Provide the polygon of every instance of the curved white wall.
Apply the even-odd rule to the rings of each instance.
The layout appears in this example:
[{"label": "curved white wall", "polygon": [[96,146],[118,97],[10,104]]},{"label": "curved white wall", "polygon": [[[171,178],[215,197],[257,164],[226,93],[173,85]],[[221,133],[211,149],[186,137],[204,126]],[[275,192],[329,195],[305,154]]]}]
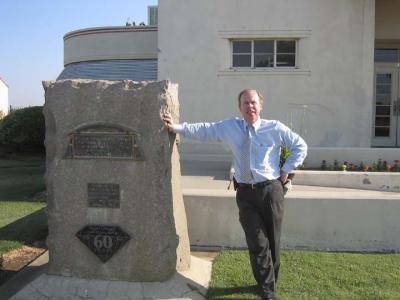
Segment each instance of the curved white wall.
[{"label": "curved white wall", "polygon": [[84,29],[75,31],[68,33],[64,36],[64,66],[73,63],[85,61],[117,59],[157,59],[157,27],[152,27],[148,26],[142,27],[127,27],[103,27]]}]

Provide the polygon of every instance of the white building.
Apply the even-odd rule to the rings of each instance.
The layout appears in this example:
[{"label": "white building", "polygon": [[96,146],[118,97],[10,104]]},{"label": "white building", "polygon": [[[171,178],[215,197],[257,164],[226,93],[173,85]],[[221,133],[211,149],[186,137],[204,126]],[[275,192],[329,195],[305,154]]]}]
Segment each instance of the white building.
[{"label": "white building", "polygon": [[157,27],[151,26],[125,26],[123,27],[102,27],[79,30],[67,33],[64,37],[64,69],[57,79],[72,79],[77,78],[119,80],[128,79],[140,81],[143,80],[157,80]]},{"label": "white building", "polygon": [[[181,119],[189,122],[218,120],[239,115],[236,97],[242,89],[251,87],[260,90],[265,96],[263,117],[281,120],[303,136],[310,146],[309,165],[318,165],[322,159],[332,159],[370,162],[382,158],[388,160],[400,159],[400,17],[400,0],[293,0],[289,1],[255,0],[182,1],[176,0],[160,0],[157,27],[128,27],[114,27],[87,29],[68,33],[65,37],[65,69],[59,78],[76,78],[81,76],[84,65],[89,63],[104,64],[108,61],[122,63],[135,62],[136,76],[120,75],[128,79],[151,79],[141,75],[146,74],[145,61],[158,59],[158,79],[169,79],[180,84],[179,95],[181,107]],[[229,160],[228,151],[222,146],[183,140],[181,149],[183,159]],[[64,76],[67,70],[81,66],[75,76]],[[123,73],[125,69],[114,65],[113,72]]]},{"label": "white building", "polygon": [[0,77],[0,114],[6,115],[9,111],[8,89],[8,86],[6,82]]}]

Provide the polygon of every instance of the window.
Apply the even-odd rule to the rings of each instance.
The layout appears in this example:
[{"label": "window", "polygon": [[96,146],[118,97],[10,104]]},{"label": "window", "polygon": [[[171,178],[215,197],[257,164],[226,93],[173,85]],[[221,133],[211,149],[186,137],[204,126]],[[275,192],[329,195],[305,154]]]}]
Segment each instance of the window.
[{"label": "window", "polygon": [[250,41],[236,41],[232,43],[233,49],[233,66],[236,67],[247,67],[251,66],[252,50],[252,42]]},{"label": "window", "polygon": [[296,40],[232,40],[232,67],[260,68],[289,67],[296,67]]},{"label": "window", "polygon": [[259,67],[274,67],[274,41],[270,40],[256,40],[258,41],[253,41],[254,49],[254,67],[258,68]]},{"label": "window", "polygon": [[148,25],[151,26],[158,26],[158,6],[148,6]]},{"label": "window", "polygon": [[399,63],[400,61],[400,49],[375,49],[374,58],[375,62],[386,62]]},{"label": "window", "polygon": [[376,74],[376,82],[375,109],[375,137],[390,137],[391,121],[391,110],[392,102],[391,104],[392,94],[392,87],[393,79],[392,74],[388,73],[382,73],[380,74]]}]

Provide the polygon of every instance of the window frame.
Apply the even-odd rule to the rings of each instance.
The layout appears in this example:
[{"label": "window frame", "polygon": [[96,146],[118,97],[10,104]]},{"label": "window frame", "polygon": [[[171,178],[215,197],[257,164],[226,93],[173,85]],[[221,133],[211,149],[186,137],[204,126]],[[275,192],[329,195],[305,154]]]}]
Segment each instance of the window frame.
[{"label": "window frame", "polygon": [[[251,70],[255,69],[259,70],[282,69],[298,69],[298,39],[294,38],[255,38],[251,39],[247,38],[235,38],[230,40],[230,69],[247,69]],[[254,55],[255,57],[254,48],[254,41],[274,41],[273,52],[274,50],[273,57],[273,66],[269,67],[258,67],[254,66]],[[251,66],[242,67],[240,66],[233,66],[233,59],[234,55],[233,48],[233,42],[239,42],[242,41],[251,41]],[[294,57],[295,59],[294,66],[277,66],[277,45],[278,41],[290,41],[295,42],[295,50]]]}]

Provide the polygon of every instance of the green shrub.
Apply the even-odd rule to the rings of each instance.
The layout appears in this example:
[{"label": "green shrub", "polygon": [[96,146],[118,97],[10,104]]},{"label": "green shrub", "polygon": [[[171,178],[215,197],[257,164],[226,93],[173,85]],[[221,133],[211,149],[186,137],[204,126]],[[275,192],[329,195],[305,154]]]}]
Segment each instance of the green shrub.
[{"label": "green shrub", "polygon": [[285,147],[281,147],[280,163],[280,167],[281,169],[284,164],[286,160],[289,156],[290,154],[289,150]]},{"label": "green shrub", "polygon": [[15,110],[11,112],[0,121],[0,145],[9,151],[20,152],[27,152],[44,153],[44,146],[45,128],[44,117],[42,113],[43,106],[36,106],[34,107],[29,107]]}]

